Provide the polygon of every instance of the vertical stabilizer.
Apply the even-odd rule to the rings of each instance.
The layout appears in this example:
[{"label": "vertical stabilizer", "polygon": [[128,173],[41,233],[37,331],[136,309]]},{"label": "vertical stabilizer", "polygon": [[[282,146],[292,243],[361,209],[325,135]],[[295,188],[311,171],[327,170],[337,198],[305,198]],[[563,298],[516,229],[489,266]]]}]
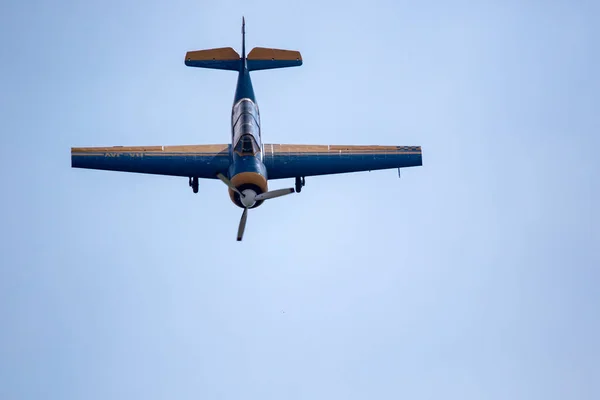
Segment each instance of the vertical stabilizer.
[{"label": "vertical stabilizer", "polygon": [[242,17],[242,60],[244,63],[245,64],[246,57],[245,46],[245,19],[246,18]]}]

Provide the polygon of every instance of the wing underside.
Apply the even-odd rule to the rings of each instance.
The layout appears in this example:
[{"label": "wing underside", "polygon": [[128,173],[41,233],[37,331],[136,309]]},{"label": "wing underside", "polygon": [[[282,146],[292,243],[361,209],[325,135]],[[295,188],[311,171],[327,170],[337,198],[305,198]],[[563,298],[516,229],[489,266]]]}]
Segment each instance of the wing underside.
[{"label": "wing underside", "polygon": [[277,179],[297,177],[334,174],[385,169],[422,166],[422,152],[420,146],[380,146],[342,145],[300,145],[278,144],[264,144],[264,157],[269,179]]},{"label": "wing underside", "polygon": [[226,172],[230,162],[229,144],[211,145],[156,146],[137,146],[127,147],[123,146],[107,147],[80,147],[71,149],[71,164],[73,168],[79,168],[151,174],[177,176],[207,178],[216,178],[217,173]]},{"label": "wing underside", "polygon": [[[264,144],[264,162],[268,172],[268,179],[276,179],[345,173],[417,166],[422,166],[421,146],[299,145],[277,144]],[[214,179],[219,172],[226,173],[230,164],[230,145],[226,144],[210,145],[150,146],[79,147],[71,149],[71,164],[73,168],[78,168],[189,177],[196,177]]]}]

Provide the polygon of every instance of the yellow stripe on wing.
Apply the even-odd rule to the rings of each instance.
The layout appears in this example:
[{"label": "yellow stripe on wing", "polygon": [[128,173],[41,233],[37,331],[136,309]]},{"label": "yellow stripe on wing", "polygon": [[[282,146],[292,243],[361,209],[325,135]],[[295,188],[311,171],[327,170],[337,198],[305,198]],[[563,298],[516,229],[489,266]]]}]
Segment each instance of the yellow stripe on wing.
[{"label": "yellow stripe on wing", "polygon": [[101,147],[75,147],[71,149],[71,155],[89,155],[110,154],[116,156],[127,154],[139,154],[144,156],[159,155],[176,155],[180,154],[193,155],[228,155],[229,144],[213,144],[211,145],[186,145],[164,146],[123,146]]}]

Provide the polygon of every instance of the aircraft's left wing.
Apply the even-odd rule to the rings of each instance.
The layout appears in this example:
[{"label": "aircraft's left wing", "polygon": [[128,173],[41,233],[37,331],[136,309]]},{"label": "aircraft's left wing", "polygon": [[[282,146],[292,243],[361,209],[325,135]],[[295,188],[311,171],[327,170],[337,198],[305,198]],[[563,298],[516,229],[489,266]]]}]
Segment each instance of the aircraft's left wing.
[{"label": "aircraft's left wing", "polygon": [[73,168],[80,168],[176,176],[206,178],[216,178],[217,173],[226,172],[230,164],[229,144],[211,145],[154,146],[139,146],[127,147],[123,146],[107,147],[79,147],[71,148],[71,164]]},{"label": "aircraft's left wing", "polygon": [[264,144],[264,162],[267,169],[269,179],[275,179],[321,175],[409,167],[422,166],[422,152],[420,146],[373,146],[351,145],[300,145],[278,144]]}]

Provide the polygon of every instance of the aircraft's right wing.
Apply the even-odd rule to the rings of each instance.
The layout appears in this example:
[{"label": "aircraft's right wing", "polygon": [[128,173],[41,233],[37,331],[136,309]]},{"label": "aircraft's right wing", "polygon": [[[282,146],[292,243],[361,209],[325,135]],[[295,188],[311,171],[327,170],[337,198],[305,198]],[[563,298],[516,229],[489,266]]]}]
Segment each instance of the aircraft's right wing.
[{"label": "aircraft's right wing", "polygon": [[373,146],[351,145],[301,145],[279,144],[264,144],[264,162],[268,172],[268,179],[277,179],[365,171],[418,166],[422,166],[422,152],[420,146]]}]

